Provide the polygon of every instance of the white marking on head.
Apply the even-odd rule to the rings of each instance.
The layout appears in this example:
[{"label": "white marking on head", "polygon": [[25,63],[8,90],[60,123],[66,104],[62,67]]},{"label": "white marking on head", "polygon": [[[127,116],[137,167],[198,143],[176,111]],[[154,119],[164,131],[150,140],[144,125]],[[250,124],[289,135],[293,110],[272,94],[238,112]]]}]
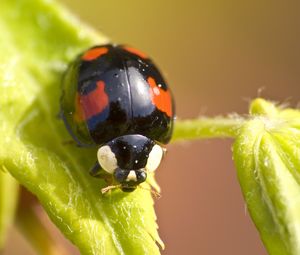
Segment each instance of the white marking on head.
[{"label": "white marking on head", "polygon": [[147,171],[152,172],[156,170],[160,164],[161,161],[164,153],[163,150],[163,148],[156,144],[157,145],[154,145],[149,155],[147,162],[146,167],[145,167]]},{"label": "white marking on head", "polygon": [[137,181],[137,177],[135,171],[133,170],[131,170],[128,175],[126,181],[135,181],[136,182]]},{"label": "white marking on head", "polygon": [[111,150],[109,146],[105,145],[106,146],[103,146],[98,149],[97,156],[100,166],[107,172],[111,174],[113,174],[116,168],[118,167],[117,160],[114,153]]}]

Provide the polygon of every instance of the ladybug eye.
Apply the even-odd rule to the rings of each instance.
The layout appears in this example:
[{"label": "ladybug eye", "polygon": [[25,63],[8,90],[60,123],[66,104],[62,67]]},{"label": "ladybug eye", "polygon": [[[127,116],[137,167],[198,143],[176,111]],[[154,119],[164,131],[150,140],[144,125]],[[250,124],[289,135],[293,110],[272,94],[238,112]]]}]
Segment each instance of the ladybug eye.
[{"label": "ladybug eye", "polygon": [[101,167],[107,172],[111,174],[113,174],[116,168],[118,167],[117,160],[114,153],[112,152],[110,147],[107,145],[100,147],[97,153],[98,160]]},{"label": "ladybug eye", "polygon": [[160,164],[161,161],[163,156],[163,149],[158,145],[154,145],[149,155],[147,162],[146,167],[145,167],[147,171],[152,172],[156,170]]}]

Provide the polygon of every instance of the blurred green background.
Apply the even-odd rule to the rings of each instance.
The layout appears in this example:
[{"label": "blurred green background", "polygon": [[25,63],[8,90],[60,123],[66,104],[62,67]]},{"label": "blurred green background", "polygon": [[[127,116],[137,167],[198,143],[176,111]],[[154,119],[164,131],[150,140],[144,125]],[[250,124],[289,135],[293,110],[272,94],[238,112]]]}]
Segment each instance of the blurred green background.
[{"label": "blurred green background", "polygon": [[[179,0],[175,1],[165,0],[142,1],[134,0],[121,1],[81,0],[63,0],[64,4],[77,14],[80,18],[108,36],[116,43],[126,43],[138,48],[152,56],[165,75],[176,97],[178,118],[190,118],[202,115],[217,115],[231,113],[247,113],[248,101],[258,96],[290,104],[294,106],[298,103],[300,96],[300,36],[300,2],[295,0],[279,1],[265,1],[257,0],[249,1]],[[161,235],[166,245],[165,255],[194,254],[220,254],[240,255],[267,254],[249,217],[242,197],[231,157],[231,140],[211,140],[169,146],[169,155],[156,175],[162,188],[162,198],[156,201],[156,206]],[[10,251],[5,254],[33,254],[24,242],[21,252],[16,250],[16,240],[23,240],[14,230],[10,238]],[[70,254],[77,254],[70,246]]]}]

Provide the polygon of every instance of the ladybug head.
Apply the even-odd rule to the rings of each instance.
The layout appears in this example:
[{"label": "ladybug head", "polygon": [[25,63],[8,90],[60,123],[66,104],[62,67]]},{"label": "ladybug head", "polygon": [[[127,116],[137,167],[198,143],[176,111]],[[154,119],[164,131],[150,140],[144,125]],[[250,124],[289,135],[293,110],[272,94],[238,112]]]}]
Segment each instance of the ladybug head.
[{"label": "ladybug head", "polygon": [[147,173],[155,171],[158,167],[164,154],[164,148],[163,148],[152,140],[142,135],[123,135],[125,136],[118,137],[100,147],[97,154],[100,166],[107,172],[113,175],[116,182],[120,184],[122,190],[126,192],[131,192],[141,183],[145,181],[147,177]]}]

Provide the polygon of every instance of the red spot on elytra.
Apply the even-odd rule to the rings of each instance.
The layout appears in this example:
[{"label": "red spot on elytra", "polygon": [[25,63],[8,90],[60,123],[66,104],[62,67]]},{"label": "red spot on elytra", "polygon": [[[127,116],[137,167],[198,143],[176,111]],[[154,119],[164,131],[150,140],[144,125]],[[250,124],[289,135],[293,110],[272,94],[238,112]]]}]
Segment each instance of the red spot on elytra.
[{"label": "red spot on elytra", "polygon": [[141,58],[142,58],[146,59],[147,57],[148,56],[144,53],[136,49],[131,47],[126,46],[122,48],[125,49],[125,50],[138,56]]},{"label": "red spot on elytra", "polygon": [[148,82],[150,86],[150,91],[152,103],[160,110],[164,112],[170,117],[172,116],[172,102],[170,93],[168,90],[166,91],[161,88],[156,84],[155,80],[151,77],[149,77],[148,80]]},{"label": "red spot on elytra", "polygon": [[109,50],[105,47],[101,47],[99,48],[94,48],[89,50],[83,54],[82,59],[86,61],[91,61],[107,53],[108,51]]},{"label": "red spot on elytra", "polygon": [[100,113],[108,106],[108,102],[109,102],[108,96],[104,90],[105,88],[105,84],[103,81],[99,81],[98,80],[96,89],[90,92],[86,95],[82,95],[76,94],[76,103],[75,118],[79,121],[87,120],[88,119]]}]

